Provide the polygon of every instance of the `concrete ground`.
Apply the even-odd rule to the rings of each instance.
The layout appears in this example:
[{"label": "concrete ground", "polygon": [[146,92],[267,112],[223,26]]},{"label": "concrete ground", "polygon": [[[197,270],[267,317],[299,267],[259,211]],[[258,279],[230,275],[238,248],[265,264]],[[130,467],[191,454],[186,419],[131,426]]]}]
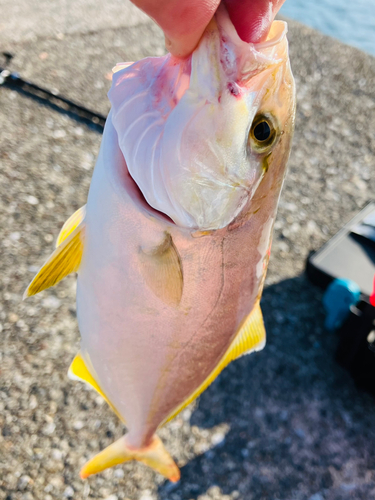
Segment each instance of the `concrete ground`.
[{"label": "concrete ground", "polygon": [[[159,433],[182,469],[182,480],[173,486],[140,464],[121,465],[83,482],[77,474],[83,462],[123,433],[122,425],[95,393],[67,379],[66,371],[79,346],[79,336],[75,314],[75,279],[72,275],[55,287],[23,303],[20,298],[28,282],[50,252],[61,225],[72,212],[85,203],[101,135],[83,123],[10,89],[0,87],[0,326],[0,500],[102,499],[113,500],[230,500],[370,500],[375,497],[375,402],[372,396],[357,390],[348,374],[333,361],[338,338],[324,330],[321,291],[309,283],[302,273],[309,250],[318,248],[375,195],[375,59],[298,24],[290,22],[291,59],[298,90],[298,108],[294,146],[277,219],[271,261],[262,304],[269,339],[265,351],[233,362],[193,406],[187,409]],[[108,74],[115,63],[163,53],[163,38],[159,30],[124,2],[108,1],[98,13],[91,2],[18,2],[0,0],[0,50],[10,50],[15,56],[10,67],[23,76],[104,114],[108,112]]]}]

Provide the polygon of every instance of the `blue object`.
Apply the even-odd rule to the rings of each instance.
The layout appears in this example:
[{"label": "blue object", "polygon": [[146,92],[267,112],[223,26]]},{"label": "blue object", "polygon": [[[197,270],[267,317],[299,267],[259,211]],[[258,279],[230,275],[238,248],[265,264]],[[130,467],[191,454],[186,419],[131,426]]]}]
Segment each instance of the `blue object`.
[{"label": "blue object", "polygon": [[342,325],[349,313],[351,306],[357,304],[360,298],[360,289],[354,281],[347,279],[335,279],[328,287],[323,297],[323,304],[327,314],[325,322],[325,329],[332,331],[338,328]]},{"label": "blue object", "polygon": [[288,0],[282,7],[280,13],[283,16],[298,20],[326,34],[339,39],[345,43],[355,46],[371,54],[375,55],[375,17],[374,0],[358,0],[354,1],[340,0],[322,0],[307,2],[304,0]]}]

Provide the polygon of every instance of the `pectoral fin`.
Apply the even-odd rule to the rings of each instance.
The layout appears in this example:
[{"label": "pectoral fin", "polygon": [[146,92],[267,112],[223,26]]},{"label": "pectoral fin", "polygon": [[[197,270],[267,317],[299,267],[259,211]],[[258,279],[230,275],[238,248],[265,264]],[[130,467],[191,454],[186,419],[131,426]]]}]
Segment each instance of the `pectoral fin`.
[{"label": "pectoral fin", "polygon": [[86,204],[80,208],[72,215],[69,218],[64,224],[58,236],[56,243],[56,248],[84,221],[86,214]]},{"label": "pectoral fin", "polygon": [[68,377],[72,380],[77,380],[81,381],[85,383],[97,391],[103,398],[112,409],[122,422],[125,423],[124,420],[117,410],[102,390],[96,380],[87,366],[80,352],[78,352],[71,364],[68,373]]},{"label": "pectoral fin", "polygon": [[142,274],[147,284],[150,288],[161,300],[169,305],[177,306],[180,302],[183,289],[183,278],[181,261],[177,250],[170,235],[166,233],[165,238],[162,243],[151,252],[146,252],[141,249],[139,255],[142,266]]},{"label": "pectoral fin", "polygon": [[92,474],[96,474],[110,467],[132,460],[136,460],[141,462],[155,470],[173,482],[180,480],[180,471],[170,455],[164,447],[162,442],[158,436],[154,435],[150,444],[146,447],[139,449],[135,449],[128,446],[126,440],[126,435],[120,438],[90,460],[82,469],[80,475],[83,480]]},{"label": "pectoral fin", "polygon": [[77,271],[80,265],[83,251],[85,228],[83,221],[79,226],[74,229],[62,242],[56,249],[42,267],[29,285],[24,294],[24,298],[34,295],[56,284],[70,273]]},{"label": "pectoral fin", "polygon": [[258,302],[251,313],[244,321],[231,345],[221,360],[213,371],[201,385],[178,407],[167,418],[161,425],[163,425],[174,418],[180,412],[200,395],[216,378],[229,363],[237,358],[255,351],[263,350],[266,340],[266,336],[261,309]]}]

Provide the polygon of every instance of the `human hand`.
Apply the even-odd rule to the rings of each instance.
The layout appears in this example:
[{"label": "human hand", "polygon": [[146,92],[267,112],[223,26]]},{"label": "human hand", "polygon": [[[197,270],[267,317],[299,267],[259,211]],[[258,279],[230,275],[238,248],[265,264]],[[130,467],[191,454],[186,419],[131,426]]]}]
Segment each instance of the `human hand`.
[{"label": "human hand", "polygon": [[271,25],[277,13],[280,9],[285,0],[223,0],[232,22],[236,29],[238,34],[243,41],[257,43],[266,40]]},{"label": "human hand", "polygon": [[[163,29],[166,40],[166,49],[177,57],[186,57],[193,51],[202,35],[204,30],[213,16],[221,0],[132,0],[139,8],[145,12]],[[247,42],[260,42],[266,38],[271,24],[276,14],[285,0],[223,0],[232,21],[240,37]]]}]

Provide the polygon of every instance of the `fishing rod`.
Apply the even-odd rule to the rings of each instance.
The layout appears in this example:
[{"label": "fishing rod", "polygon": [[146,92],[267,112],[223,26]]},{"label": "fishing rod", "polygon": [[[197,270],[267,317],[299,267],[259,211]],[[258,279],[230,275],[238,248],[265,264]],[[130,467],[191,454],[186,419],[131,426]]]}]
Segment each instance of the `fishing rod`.
[{"label": "fishing rod", "polygon": [[37,100],[61,112],[67,113],[74,117],[84,121],[89,124],[94,126],[103,132],[106,119],[104,115],[93,111],[71,100],[59,95],[58,92],[54,92],[39,86],[22,78],[18,73],[9,71],[7,67],[13,56],[7,52],[2,53],[5,60],[5,67],[0,67],[0,85],[17,91],[27,96]]}]

